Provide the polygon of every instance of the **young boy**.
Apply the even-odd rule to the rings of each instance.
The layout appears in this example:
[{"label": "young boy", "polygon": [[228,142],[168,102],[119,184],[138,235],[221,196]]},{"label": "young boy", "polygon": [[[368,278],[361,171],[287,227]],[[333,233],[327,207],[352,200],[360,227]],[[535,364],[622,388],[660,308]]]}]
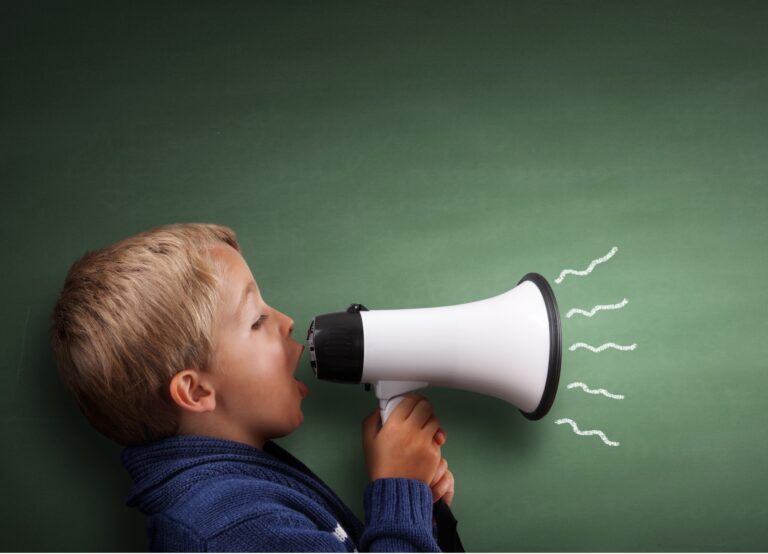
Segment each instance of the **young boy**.
[{"label": "young boy", "polygon": [[265,302],[231,229],[218,225],[180,224],[159,227],[86,254],[71,267],[54,311],[50,340],[61,378],[90,422],[101,433],[125,446],[121,460],[134,481],[127,504],[146,513],[150,550],[181,551],[439,551],[433,528],[432,504],[441,498],[450,505],[455,481],[440,450],[446,438],[428,400],[410,393],[381,428],[378,408],[363,421],[363,448],[370,482],[364,492],[365,526],[317,475],[271,440],[292,433],[303,421],[301,405],[309,390],[293,377],[304,347],[291,338],[294,321]]}]

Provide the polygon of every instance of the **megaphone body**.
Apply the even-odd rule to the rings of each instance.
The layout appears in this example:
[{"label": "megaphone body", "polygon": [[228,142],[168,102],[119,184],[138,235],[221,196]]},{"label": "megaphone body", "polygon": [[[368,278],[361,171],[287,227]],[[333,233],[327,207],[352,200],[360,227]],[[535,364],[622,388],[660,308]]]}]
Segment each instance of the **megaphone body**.
[{"label": "megaphone body", "polygon": [[313,319],[308,332],[310,363],[317,378],[338,382],[371,384],[375,386],[384,422],[405,393],[428,386],[436,386],[466,390],[502,399],[516,406],[530,419],[540,419],[549,411],[557,391],[562,355],[560,317],[554,293],[544,277],[536,273],[528,273],[512,290],[488,299],[450,306],[412,309],[370,310],[359,304],[353,304],[346,311],[319,315]]}]

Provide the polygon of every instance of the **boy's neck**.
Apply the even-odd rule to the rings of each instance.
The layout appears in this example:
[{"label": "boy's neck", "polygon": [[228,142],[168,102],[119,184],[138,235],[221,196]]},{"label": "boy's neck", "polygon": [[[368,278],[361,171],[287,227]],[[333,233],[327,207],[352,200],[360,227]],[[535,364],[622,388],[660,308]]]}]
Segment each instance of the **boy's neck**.
[{"label": "boy's neck", "polygon": [[[208,416],[212,416],[213,413],[205,414],[181,414],[179,417],[179,424],[178,435],[199,435],[206,436],[243,443],[258,449],[262,450],[268,438],[264,437],[259,437],[245,431],[218,421],[213,417],[202,417],[203,415]],[[188,417],[191,415],[196,417]]]}]

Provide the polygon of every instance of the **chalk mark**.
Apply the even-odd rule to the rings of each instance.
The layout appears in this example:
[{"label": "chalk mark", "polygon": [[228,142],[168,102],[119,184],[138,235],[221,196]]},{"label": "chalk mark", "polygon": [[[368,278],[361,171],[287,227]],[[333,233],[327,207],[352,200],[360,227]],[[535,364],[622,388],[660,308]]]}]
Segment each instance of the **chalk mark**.
[{"label": "chalk mark", "polygon": [[581,388],[584,392],[595,395],[602,395],[614,399],[621,400],[625,398],[624,395],[614,394],[610,393],[604,389],[589,389],[585,383],[579,382],[574,382],[567,385],[567,389]]},{"label": "chalk mark", "polygon": [[566,275],[571,274],[582,276],[587,275],[591,273],[595,266],[606,261],[615,255],[618,250],[618,247],[614,246],[609,253],[602,257],[594,260],[591,262],[586,270],[581,271],[569,269],[566,269],[561,272],[559,277],[555,279],[555,283],[560,284],[563,280]]},{"label": "chalk mark", "polygon": [[596,348],[590,345],[583,343],[579,342],[572,345],[569,348],[570,351],[574,351],[579,348],[583,348],[588,349],[595,353],[601,352],[609,348],[613,348],[617,350],[626,351],[631,351],[636,349],[637,345],[636,343],[629,345],[624,346],[616,344],[612,342],[606,343]]},{"label": "chalk mark", "polygon": [[609,440],[603,432],[599,430],[592,430],[580,431],[575,421],[571,420],[573,419],[566,418],[555,420],[555,423],[559,425],[566,423],[570,425],[575,433],[582,436],[598,436],[606,445],[611,446],[618,446],[621,444],[618,442]]},{"label": "chalk mark", "polygon": [[579,308],[576,308],[569,310],[565,317],[569,318],[575,314],[579,314],[583,315],[587,317],[591,317],[597,312],[603,310],[614,310],[622,308],[627,305],[628,299],[624,298],[620,303],[608,305],[598,305],[593,308],[589,312]]}]

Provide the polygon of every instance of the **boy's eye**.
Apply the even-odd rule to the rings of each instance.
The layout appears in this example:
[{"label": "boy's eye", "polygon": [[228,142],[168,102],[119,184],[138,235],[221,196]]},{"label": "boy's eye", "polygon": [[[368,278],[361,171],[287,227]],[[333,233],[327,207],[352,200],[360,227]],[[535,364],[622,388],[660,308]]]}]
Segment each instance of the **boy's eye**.
[{"label": "boy's eye", "polygon": [[257,321],[252,325],[252,329],[254,330],[259,329],[260,326],[262,321],[266,319],[269,316],[265,315],[261,315]]}]

